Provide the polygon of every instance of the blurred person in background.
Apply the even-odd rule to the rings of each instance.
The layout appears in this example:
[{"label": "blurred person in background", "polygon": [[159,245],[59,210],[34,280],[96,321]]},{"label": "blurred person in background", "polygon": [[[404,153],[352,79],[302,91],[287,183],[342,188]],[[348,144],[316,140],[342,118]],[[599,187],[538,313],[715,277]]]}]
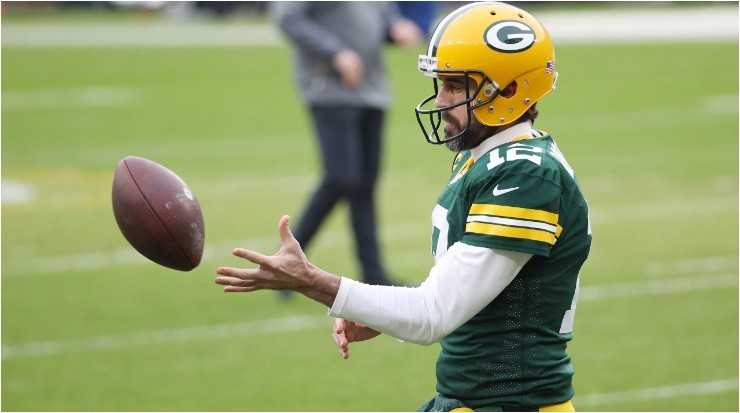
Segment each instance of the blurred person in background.
[{"label": "blurred person in background", "polygon": [[282,245],[278,252],[270,256],[238,248],[233,253],[258,265],[257,269],[219,268],[215,283],[225,285],[225,292],[246,292],[269,289],[297,291],[329,307],[329,315],[336,317],[332,335],[343,358],[349,357],[349,343],[371,339],[384,333],[405,341],[426,345],[439,342],[442,348],[436,364],[437,392],[419,411],[573,411],[573,366],[566,349],[572,336],[581,269],[589,253],[592,239],[588,207],[572,168],[549,134],[532,126],[538,115],[537,103],[556,86],[554,45],[546,29],[535,17],[525,11],[503,3],[487,2],[463,5],[443,19],[432,34],[426,53],[419,57],[417,69],[433,79],[433,93],[416,105],[417,120],[427,141],[457,152],[449,180],[432,211],[432,254],[436,262],[420,287],[373,286],[329,273],[309,262],[289,227],[287,215],[282,217],[278,227]]},{"label": "blurred person in background", "polygon": [[339,201],[348,200],[357,254],[361,265],[363,279],[367,284],[388,285],[393,284],[382,261],[377,236],[376,223],[375,188],[381,166],[382,140],[385,112],[391,101],[391,97],[382,55],[384,46],[389,40],[395,44],[406,47],[417,46],[422,40],[421,31],[413,22],[402,17],[394,2],[380,2],[339,1],[335,2],[276,2],[271,4],[271,16],[294,47],[294,73],[302,100],[308,106],[320,147],[323,164],[323,177],[307,204],[295,232],[296,238],[304,250],[308,248],[319,228]]}]

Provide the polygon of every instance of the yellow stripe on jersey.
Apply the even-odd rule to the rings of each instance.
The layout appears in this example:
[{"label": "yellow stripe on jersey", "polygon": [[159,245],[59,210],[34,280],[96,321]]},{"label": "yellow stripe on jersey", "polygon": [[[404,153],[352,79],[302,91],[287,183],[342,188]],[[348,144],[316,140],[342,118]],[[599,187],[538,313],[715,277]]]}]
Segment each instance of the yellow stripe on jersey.
[{"label": "yellow stripe on jersey", "polygon": [[540,210],[516,207],[488,204],[473,204],[470,209],[469,214],[474,215],[482,214],[487,215],[521,219],[544,222],[553,225],[557,225],[558,221],[558,214]]},{"label": "yellow stripe on jersey", "polygon": [[559,215],[551,212],[535,209],[489,204],[473,204],[470,209],[465,232],[538,241],[553,245],[563,229],[558,223]]},{"label": "yellow stripe on jersey", "polygon": [[555,234],[550,232],[538,229],[514,227],[478,222],[469,222],[466,226],[466,232],[488,235],[493,235],[512,238],[526,239],[543,242],[553,245],[555,241]]}]

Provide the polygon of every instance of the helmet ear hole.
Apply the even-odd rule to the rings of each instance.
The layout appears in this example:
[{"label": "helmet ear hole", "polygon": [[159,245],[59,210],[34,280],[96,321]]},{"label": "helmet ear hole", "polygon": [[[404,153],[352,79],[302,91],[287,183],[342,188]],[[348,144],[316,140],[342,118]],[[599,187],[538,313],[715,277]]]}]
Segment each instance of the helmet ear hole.
[{"label": "helmet ear hole", "polygon": [[508,85],[500,92],[500,96],[504,98],[509,98],[513,96],[516,92],[517,88],[517,83],[518,82],[514,81]]}]

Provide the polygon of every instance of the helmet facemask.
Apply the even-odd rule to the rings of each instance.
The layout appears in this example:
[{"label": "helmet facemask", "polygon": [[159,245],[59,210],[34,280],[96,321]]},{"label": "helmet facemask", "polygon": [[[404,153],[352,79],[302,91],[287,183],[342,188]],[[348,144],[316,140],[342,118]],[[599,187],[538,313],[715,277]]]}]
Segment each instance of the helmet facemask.
[{"label": "helmet facemask", "polygon": [[[475,70],[440,70],[432,69],[425,72],[433,78],[434,93],[421,101],[415,109],[417,120],[427,141],[433,144],[444,144],[462,137],[467,133],[471,125],[475,109],[488,104],[500,93],[499,86],[481,71]],[[466,84],[466,99],[443,107],[436,107],[435,103],[439,92],[438,75],[457,76],[463,76]],[[455,136],[440,136],[440,129],[443,125],[442,112],[461,106],[466,105],[467,123]],[[477,88],[471,93],[470,84],[477,83]],[[422,59],[432,60],[420,55],[420,70],[422,70]],[[425,127],[425,121],[430,128]]]}]

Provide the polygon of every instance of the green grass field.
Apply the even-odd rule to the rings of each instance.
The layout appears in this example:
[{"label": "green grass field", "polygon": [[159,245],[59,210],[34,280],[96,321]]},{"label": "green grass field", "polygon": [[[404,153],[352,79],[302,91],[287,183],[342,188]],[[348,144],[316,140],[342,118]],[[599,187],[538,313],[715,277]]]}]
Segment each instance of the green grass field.
[{"label": "green grass field", "polygon": [[[300,296],[286,303],[272,292],[226,295],[213,282],[216,266],[242,264],[229,253],[236,245],[272,252],[278,245],[276,223],[283,213],[297,217],[320,171],[311,127],[291,81],[289,49],[281,47],[197,47],[31,48],[2,47],[2,411],[410,411],[434,395],[434,364],[439,347],[402,344],[387,336],[352,346],[350,360],[342,360],[334,347],[325,308]],[[594,239],[592,254],[584,267],[573,341],[569,348],[575,367],[576,409],[592,411],[738,411],[738,42],[683,44],[563,45],[558,48],[559,88],[541,102],[537,126],[552,133],[579,177],[591,205]],[[433,261],[429,253],[430,213],[454,155],[424,142],[413,114],[413,106],[431,91],[431,82],[415,72],[417,51],[390,50],[387,56],[396,98],[386,128],[385,165],[379,188],[380,235],[386,259],[395,276],[409,283],[422,282]],[[119,233],[110,206],[110,187],[117,162],[129,154],[160,161],[184,178],[199,198],[206,224],[206,254],[200,267],[188,274],[165,269],[140,258]],[[308,253],[313,262],[333,272],[355,277],[356,264],[344,206],[335,212]]]}]

